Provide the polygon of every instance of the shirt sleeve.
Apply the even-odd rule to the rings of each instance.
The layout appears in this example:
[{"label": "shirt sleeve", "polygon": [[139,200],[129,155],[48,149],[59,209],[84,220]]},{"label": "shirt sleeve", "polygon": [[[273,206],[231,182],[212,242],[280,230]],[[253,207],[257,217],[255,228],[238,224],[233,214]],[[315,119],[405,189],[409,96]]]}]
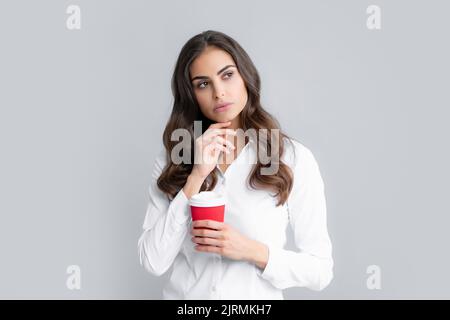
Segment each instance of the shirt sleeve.
[{"label": "shirt sleeve", "polygon": [[282,289],[290,287],[305,287],[318,291],[323,289],[331,282],[333,275],[332,245],[327,231],[326,204],[324,189],[324,184],[315,158],[309,149],[304,147],[295,149],[296,155],[293,186],[287,204],[290,225],[294,233],[295,243],[300,252],[292,251],[277,247],[271,244],[267,244],[269,251],[268,263],[263,271],[258,269],[259,275],[270,282],[276,287]]},{"label": "shirt sleeve", "polygon": [[165,153],[161,152],[156,159],[153,167],[149,189],[149,200],[143,225],[143,231],[138,241],[138,249],[140,264],[149,272],[158,276],[164,274],[172,264],[175,258],[179,252],[188,230],[189,223],[191,218],[188,200],[182,189],[177,194],[171,201],[167,198],[166,194],[159,189],[157,185],[157,180],[161,173],[165,165]]}]

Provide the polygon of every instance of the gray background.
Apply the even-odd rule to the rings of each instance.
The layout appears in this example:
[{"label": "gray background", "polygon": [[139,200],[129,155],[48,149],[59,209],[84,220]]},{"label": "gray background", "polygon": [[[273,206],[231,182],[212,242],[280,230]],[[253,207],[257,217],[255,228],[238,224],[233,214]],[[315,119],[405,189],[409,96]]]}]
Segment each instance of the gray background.
[{"label": "gray background", "polygon": [[[0,3],[0,153],[0,298],[125,299],[158,299],[167,275],[157,278],[145,272],[138,262],[137,247],[148,199],[147,190],[154,158],[162,143],[161,136],[172,105],[170,78],[180,47],[193,35],[209,29],[225,32],[237,40],[251,56],[262,78],[262,104],[280,120],[284,130],[310,148],[317,158],[326,186],[329,228],[334,248],[335,278],[326,290],[318,293],[301,287],[285,290],[286,299],[311,299],[450,298],[450,261],[447,249],[449,217],[448,190],[450,154],[448,150],[449,86],[449,4],[445,1],[157,1],[84,1],[10,1]],[[81,30],[66,29],[66,9],[71,3],[81,7]],[[66,267],[73,264],[81,267],[81,291],[66,288]],[[372,4],[381,6],[381,30],[368,30],[366,8]],[[374,264],[381,268],[381,290],[368,290],[366,267]]]}]

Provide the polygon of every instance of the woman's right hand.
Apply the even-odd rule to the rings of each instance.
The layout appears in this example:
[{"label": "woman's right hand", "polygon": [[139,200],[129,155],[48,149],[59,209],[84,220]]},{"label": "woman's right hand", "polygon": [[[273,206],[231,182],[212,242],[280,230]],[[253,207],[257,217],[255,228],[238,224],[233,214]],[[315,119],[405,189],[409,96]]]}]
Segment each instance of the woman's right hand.
[{"label": "woman's right hand", "polygon": [[221,152],[229,153],[235,149],[234,145],[226,139],[226,135],[236,135],[236,131],[225,128],[231,125],[231,121],[223,123],[214,123],[200,136],[195,140],[194,147],[194,165],[191,174],[204,179],[215,169]]}]

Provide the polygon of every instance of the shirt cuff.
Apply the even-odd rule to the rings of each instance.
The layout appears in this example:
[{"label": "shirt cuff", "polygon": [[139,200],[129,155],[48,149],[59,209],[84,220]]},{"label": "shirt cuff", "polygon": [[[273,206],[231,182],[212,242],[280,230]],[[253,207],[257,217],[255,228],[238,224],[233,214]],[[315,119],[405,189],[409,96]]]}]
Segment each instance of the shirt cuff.
[{"label": "shirt cuff", "polygon": [[277,280],[277,276],[281,267],[282,270],[283,260],[282,262],[283,257],[282,253],[283,249],[278,248],[271,244],[266,244],[268,248],[269,254],[268,261],[264,270],[257,268],[257,274],[264,279],[270,281],[268,282],[275,283]]},{"label": "shirt cuff", "polygon": [[170,213],[176,222],[176,223],[180,225],[185,225],[187,221],[191,218],[190,206],[189,205],[189,200],[186,196],[182,189],[177,193],[177,194],[172,200],[170,204]]}]

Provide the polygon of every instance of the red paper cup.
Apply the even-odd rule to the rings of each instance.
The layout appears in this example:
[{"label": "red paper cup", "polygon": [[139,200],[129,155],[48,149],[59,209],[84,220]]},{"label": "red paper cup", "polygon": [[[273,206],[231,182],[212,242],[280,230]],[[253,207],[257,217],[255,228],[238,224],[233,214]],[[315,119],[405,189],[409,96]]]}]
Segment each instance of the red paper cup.
[{"label": "red paper cup", "polygon": [[213,191],[203,191],[191,197],[189,202],[191,210],[192,219],[193,221],[200,220],[214,220],[220,222],[224,222],[225,198],[221,195]]}]

